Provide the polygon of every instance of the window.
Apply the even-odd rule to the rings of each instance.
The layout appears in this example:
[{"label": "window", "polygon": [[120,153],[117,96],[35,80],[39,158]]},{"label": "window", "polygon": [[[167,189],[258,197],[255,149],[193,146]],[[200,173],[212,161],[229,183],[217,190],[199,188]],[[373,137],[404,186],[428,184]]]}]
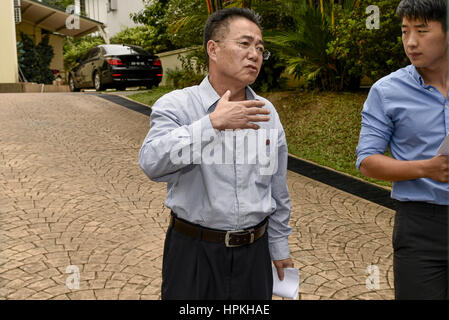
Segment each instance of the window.
[{"label": "window", "polygon": [[96,47],[96,48],[91,49],[87,54],[84,60],[89,60],[93,59],[97,57],[99,52],[100,52],[100,48]]},{"label": "window", "polygon": [[108,0],[108,9],[109,13],[111,11],[116,11],[118,9],[117,6],[118,8],[117,4],[117,0]]},{"label": "window", "polygon": [[81,15],[87,16],[86,15],[86,0],[80,0],[80,9]]},{"label": "window", "polygon": [[135,54],[146,55],[149,53],[147,52],[141,48],[135,46],[117,45],[109,45],[105,47],[104,47],[107,55],[118,55]]},{"label": "window", "polygon": [[20,0],[14,0],[14,11],[15,23],[17,24],[21,23],[22,20],[21,15],[21,5]]}]

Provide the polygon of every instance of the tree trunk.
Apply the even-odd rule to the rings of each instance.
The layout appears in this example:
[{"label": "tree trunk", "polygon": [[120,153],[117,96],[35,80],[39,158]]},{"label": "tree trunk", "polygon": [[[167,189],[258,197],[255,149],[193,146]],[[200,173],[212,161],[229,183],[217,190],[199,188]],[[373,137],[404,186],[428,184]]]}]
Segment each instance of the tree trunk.
[{"label": "tree trunk", "polygon": [[207,5],[209,14],[211,14],[223,8],[223,0],[206,0]]},{"label": "tree trunk", "polygon": [[223,7],[223,0],[214,0],[215,8],[214,12],[222,9]]}]

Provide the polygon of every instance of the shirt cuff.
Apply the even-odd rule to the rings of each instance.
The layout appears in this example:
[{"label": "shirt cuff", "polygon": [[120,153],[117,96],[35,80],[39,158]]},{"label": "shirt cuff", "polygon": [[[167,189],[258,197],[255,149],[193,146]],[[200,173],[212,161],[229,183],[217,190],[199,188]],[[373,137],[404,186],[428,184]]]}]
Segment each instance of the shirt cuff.
[{"label": "shirt cuff", "polygon": [[288,237],[284,238],[286,239],[276,241],[275,243],[269,243],[269,249],[272,261],[273,260],[282,260],[290,258],[290,251],[288,241]]},{"label": "shirt cuff", "polygon": [[215,132],[218,132],[219,130],[214,129],[211,122],[209,113],[205,116],[204,116],[200,119],[201,125],[204,131],[205,130],[215,130]]},{"label": "shirt cuff", "polygon": [[192,139],[191,143],[200,143],[202,147],[209,142],[212,137],[217,137],[219,133],[219,130],[213,128],[209,115],[206,115],[193,123],[191,127],[191,132],[190,132]]},{"label": "shirt cuff", "polygon": [[360,166],[363,160],[372,155],[373,154],[363,154],[365,155],[361,155],[357,158],[356,165],[357,168],[360,172]]}]

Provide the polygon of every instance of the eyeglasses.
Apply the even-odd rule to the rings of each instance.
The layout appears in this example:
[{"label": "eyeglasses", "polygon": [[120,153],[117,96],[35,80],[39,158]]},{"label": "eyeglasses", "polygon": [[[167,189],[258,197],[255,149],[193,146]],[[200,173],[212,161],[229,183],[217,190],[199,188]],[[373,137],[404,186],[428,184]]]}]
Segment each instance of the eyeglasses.
[{"label": "eyeglasses", "polygon": [[[253,44],[248,41],[244,40],[214,40],[212,41],[219,42],[229,42],[227,41],[235,42],[238,44],[239,48],[241,48],[243,50],[249,50],[249,49]],[[262,56],[263,60],[267,60],[270,58],[271,54],[268,50],[264,49],[264,47],[263,46],[254,44],[255,47],[258,54]]]}]

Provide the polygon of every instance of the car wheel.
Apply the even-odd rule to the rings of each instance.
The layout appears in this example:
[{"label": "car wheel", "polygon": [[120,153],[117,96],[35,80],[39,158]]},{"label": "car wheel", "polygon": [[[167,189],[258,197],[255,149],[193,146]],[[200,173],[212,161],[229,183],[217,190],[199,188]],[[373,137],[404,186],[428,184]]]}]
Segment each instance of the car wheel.
[{"label": "car wheel", "polygon": [[69,87],[71,92],[79,92],[80,90],[80,88],[77,88],[75,84],[75,82],[72,76],[70,76],[69,79]]},{"label": "car wheel", "polygon": [[94,80],[94,86],[97,92],[98,91],[103,91],[105,88],[104,84],[102,82],[101,76],[99,72],[96,71],[94,74],[93,78]]}]

